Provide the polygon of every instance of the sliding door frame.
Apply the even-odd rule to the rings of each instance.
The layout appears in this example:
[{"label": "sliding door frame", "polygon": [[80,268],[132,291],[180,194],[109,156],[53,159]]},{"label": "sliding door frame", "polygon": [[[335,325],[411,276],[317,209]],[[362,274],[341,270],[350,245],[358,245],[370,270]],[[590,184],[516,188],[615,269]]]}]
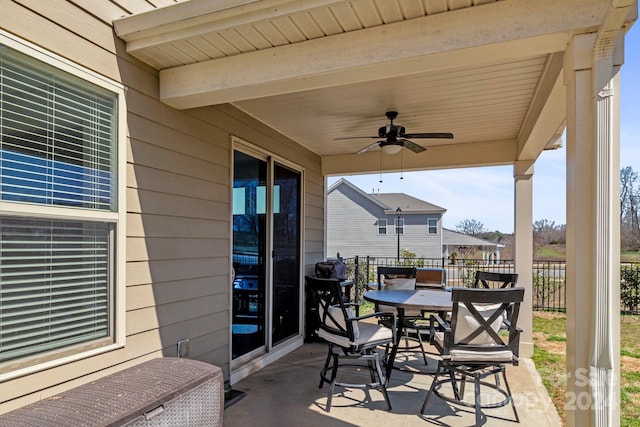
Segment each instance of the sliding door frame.
[{"label": "sliding door frame", "polygon": [[[231,347],[232,329],[232,309],[229,310],[229,356],[231,372],[231,384],[235,383],[265,365],[273,362],[302,345],[304,336],[304,318],[303,314],[304,304],[304,255],[305,205],[304,194],[305,172],[303,167],[235,136],[231,136],[230,158],[229,213],[229,283],[233,284],[233,205],[234,159],[234,152],[237,151],[267,162],[266,211],[266,227],[267,237],[266,242],[265,273],[266,277],[265,290],[265,320],[266,336],[265,345],[235,359],[232,359]],[[275,164],[286,167],[300,174],[300,182],[299,195],[300,199],[299,238],[299,256],[300,263],[298,283],[299,283],[298,320],[298,334],[293,336],[274,346],[272,337],[273,291],[273,200],[274,169]],[[229,308],[233,303],[233,291],[230,285],[229,300]]]}]

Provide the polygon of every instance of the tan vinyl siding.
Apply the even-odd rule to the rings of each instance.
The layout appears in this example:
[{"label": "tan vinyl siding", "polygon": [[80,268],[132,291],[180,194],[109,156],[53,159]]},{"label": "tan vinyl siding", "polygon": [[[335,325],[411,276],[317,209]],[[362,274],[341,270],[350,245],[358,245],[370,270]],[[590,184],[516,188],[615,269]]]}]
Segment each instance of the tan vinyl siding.
[{"label": "tan vinyl siding", "polygon": [[237,136],[303,168],[304,183],[304,261],[310,266],[324,255],[324,185],[318,156],[229,105],[181,111],[159,102],[157,72],[126,54],[123,42],[114,35],[110,20],[128,12],[111,3],[79,0],[65,1],[16,0],[3,2],[0,27],[17,36],[124,85],[127,89],[127,129],[126,204],[127,208],[126,317],[126,346],[120,349],[4,382],[0,396],[0,413],[49,396],[148,359],[160,356],[175,356],[177,340],[190,338],[190,357],[219,365],[223,368],[225,379],[229,379],[229,340],[230,156],[231,136]]}]

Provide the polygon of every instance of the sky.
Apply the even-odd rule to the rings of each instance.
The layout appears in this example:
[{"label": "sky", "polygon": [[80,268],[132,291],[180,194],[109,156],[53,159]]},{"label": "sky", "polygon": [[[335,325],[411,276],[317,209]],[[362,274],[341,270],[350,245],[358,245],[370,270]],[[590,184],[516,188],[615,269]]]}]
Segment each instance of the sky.
[{"label": "sky", "polygon": [[[329,186],[343,177],[369,194],[373,191],[384,193],[404,193],[447,209],[444,218],[443,227],[455,230],[457,224],[466,219],[473,219],[482,223],[487,230],[513,233],[513,199],[514,191],[513,166],[505,166],[414,172],[329,177]],[[640,24],[636,23],[627,34],[625,40],[625,62],[621,71],[621,135],[621,150],[620,168],[631,166],[635,172],[640,172]],[[535,163],[533,187],[533,221],[548,220],[558,225],[566,223],[566,186],[565,141],[559,150],[544,151]]]}]

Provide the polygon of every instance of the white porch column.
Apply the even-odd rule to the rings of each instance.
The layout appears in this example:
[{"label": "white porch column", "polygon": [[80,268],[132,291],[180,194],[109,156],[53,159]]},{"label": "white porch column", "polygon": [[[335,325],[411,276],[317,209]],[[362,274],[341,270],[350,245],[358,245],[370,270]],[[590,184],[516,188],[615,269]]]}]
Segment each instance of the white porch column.
[{"label": "white porch column", "polygon": [[565,55],[564,77],[567,88],[567,340],[567,422],[569,426],[619,426],[619,381],[620,331],[619,276],[620,270],[619,209],[619,77],[617,72],[622,62],[623,35],[612,39],[603,38],[603,34],[588,34],[575,36]]},{"label": "white porch column", "polygon": [[515,204],[514,213],[515,249],[515,272],[519,275],[517,286],[525,288],[525,298],[521,306],[518,324],[523,330],[520,340],[520,355],[524,357],[533,357],[532,318],[532,304],[533,288],[532,284],[533,244],[533,183],[534,161],[515,161],[514,168],[514,177],[515,187],[514,192]]}]

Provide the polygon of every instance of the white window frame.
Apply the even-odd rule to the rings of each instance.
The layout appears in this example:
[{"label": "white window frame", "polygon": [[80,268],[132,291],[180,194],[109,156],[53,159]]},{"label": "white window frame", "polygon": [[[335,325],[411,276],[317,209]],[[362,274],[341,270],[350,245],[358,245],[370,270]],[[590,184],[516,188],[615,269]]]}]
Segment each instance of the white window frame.
[{"label": "white window frame", "polygon": [[105,89],[116,95],[117,134],[115,163],[117,170],[116,179],[116,211],[101,211],[64,207],[0,201],[0,215],[40,219],[57,219],[91,221],[107,221],[115,225],[115,235],[113,241],[115,257],[113,264],[113,286],[109,309],[112,317],[110,342],[96,348],[81,345],[66,347],[46,353],[47,358],[40,354],[0,363],[0,383],[4,381],[72,362],[124,347],[126,331],[125,326],[126,307],[125,302],[126,280],[126,145],[127,140],[125,86],[19,38],[0,29],[0,44],[4,45],[87,82]]},{"label": "white window frame", "polygon": [[[377,223],[378,235],[387,235],[387,220],[385,219],[378,219]],[[384,232],[380,232],[383,230],[384,230]]]},{"label": "white window frame", "polygon": [[[438,234],[438,219],[436,218],[427,218],[427,234],[429,235]],[[436,230],[432,233],[431,231],[432,229]]]},{"label": "white window frame", "polygon": [[399,218],[401,219],[396,218],[394,221],[394,227],[396,236],[397,235],[404,235],[404,224],[405,226],[404,218]]}]

